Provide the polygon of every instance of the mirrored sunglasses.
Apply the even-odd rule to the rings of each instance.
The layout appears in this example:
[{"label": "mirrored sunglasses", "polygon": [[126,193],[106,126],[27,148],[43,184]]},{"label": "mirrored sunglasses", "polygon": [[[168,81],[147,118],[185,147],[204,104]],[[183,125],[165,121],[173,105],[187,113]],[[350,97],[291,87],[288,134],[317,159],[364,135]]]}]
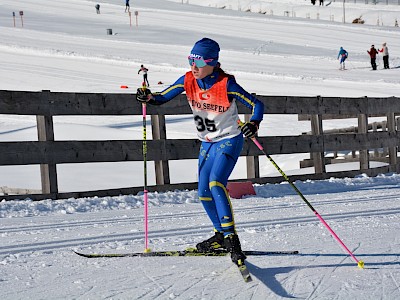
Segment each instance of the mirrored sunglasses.
[{"label": "mirrored sunglasses", "polygon": [[208,63],[213,61],[215,59],[209,59],[205,60],[201,57],[196,58],[189,56],[188,59],[189,65],[192,66],[194,65],[198,67],[199,68],[205,67]]}]

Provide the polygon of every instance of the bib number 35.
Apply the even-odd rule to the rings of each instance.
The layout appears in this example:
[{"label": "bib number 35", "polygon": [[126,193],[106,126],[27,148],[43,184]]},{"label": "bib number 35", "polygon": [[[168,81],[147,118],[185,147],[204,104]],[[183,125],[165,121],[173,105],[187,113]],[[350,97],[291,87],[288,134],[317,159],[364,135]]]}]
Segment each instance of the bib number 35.
[{"label": "bib number 35", "polygon": [[217,129],[214,120],[210,120],[206,118],[203,119],[203,118],[197,115],[193,117],[194,118],[197,129],[200,132],[202,132],[206,130],[210,132],[215,132]]}]

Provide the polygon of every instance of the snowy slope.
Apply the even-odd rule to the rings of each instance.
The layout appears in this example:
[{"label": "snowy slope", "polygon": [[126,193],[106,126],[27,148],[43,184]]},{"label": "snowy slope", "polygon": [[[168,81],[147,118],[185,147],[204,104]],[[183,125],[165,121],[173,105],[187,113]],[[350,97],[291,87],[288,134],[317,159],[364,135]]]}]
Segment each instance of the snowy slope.
[{"label": "snowy slope", "polygon": [[[366,264],[364,271],[358,268],[309,209],[287,184],[256,186],[257,195],[241,200],[233,199],[237,229],[246,250],[300,250],[300,255],[291,256],[249,257],[248,262],[254,281],[246,285],[228,258],[136,258],[87,260],[72,253],[73,249],[88,252],[111,252],[144,251],[143,195],[60,200],[0,202],[0,293],[2,299],[337,299],[400,299],[399,175],[388,174],[373,178],[364,177],[295,183],[354,254]],[[232,9],[215,9],[227,2],[217,0],[197,1],[131,0],[132,11],[139,10],[139,26],[130,27],[123,0],[101,0],[101,15],[95,13],[95,1],[68,0],[0,0],[0,89],[17,90],[41,90],[85,92],[134,92],[142,79],[136,72],[143,62],[150,70],[149,77],[153,90],[163,89],[156,82],[171,83],[188,69],[186,58],[194,42],[205,35],[214,38],[221,44],[221,63],[248,91],[269,95],[374,96],[399,96],[400,32],[392,26],[375,26],[376,21],[360,26],[325,20],[327,9],[334,10],[336,21],[343,4],[338,1],[325,8],[312,7],[306,1],[273,1],[238,1],[243,11],[245,6],[274,5],[274,16],[237,11],[232,0]],[[150,194],[150,247],[154,250],[182,249],[195,244],[211,234],[211,226],[193,190]],[[55,120],[56,139],[141,139],[141,121],[125,117],[60,117]],[[138,185],[142,183],[142,173],[134,165],[122,164],[88,164],[80,169],[67,165],[60,166],[60,185],[62,190],[77,190]],[[37,140],[34,117],[4,116],[0,117],[0,140]],[[22,167],[0,167],[0,186],[39,188],[38,166]],[[309,123],[297,122],[295,116],[265,116],[261,135],[299,134],[309,130]],[[379,16],[389,25],[399,10],[399,5],[349,5],[349,16],[363,14],[372,21]],[[388,42],[393,69],[371,72],[366,51],[372,42],[378,46],[383,42]],[[194,138],[190,118],[171,118],[168,123],[169,137]],[[194,160],[191,166],[177,165],[173,180],[196,180]],[[343,45],[350,53],[347,72],[338,71],[337,50]],[[294,172],[297,167],[292,156],[276,157],[282,169]],[[24,10],[24,29],[20,25],[19,15],[14,29],[11,11]],[[354,120],[325,123],[326,128],[354,125]],[[262,174],[271,174],[274,170],[266,160],[262,166]],[[285,10],[296,11],[297,18],[282,17]],[[233,178],[244,172],[240,162]],[[319,22],[314,16],[317,9],[322,13]],[[122,83],[131,87],[126,91],[120,89]],[[114,35],[106,35],[107,28],[112,28]],[[310,9],[311,19],[303,17]]]},{"label": "snowy slope", "polygon": [[[0,89],[91,92],[133,93],[143,78],[136,73],[143,62],[150,70],[149,77],[153,92],[174,81],[188,69],[186,58],[194,42],[204,36],[215,38],[221,45],[221,61],[223,69],[235,75],[239,83],[249,91],[265,95],[369,96],[373,97],[399,96],[400,82],[397,75],[400,64],[400,30],[392,26],[354,25],[302,17],[289,18],[277,13],[273,16],[227,9],[215,9],[220,0],[202,1],[205,7],[174,1],[158,0],[148,1],[138,0],[131,4],[132,11],[139,10],[138,27],[129,25],[129,16],[124,11],[123,0],[101,1],[101,15],[95,13],[95,1],[72,1],[26,0],[22,1],[2,0],[0,4]],[[108,164],[59,165],[60,191],[78,191],[136,186],[141,184],[143,176],[132,174],[132,169],[141,170],[141,164],[127,163]],[[71,139],[141,139],[141,119],[128,117],[55,117],[55,138],[60,140]],[[20,167],[0,167],[0,186],[20,188],[40,189],[39,166],[22,166]],[[35,117],[4,116],[0,120],[2,129],[1,141],[36,140]],[[297,122],[296,116],[283,116],[266,115],[260,135],[278,135],[299,134],[310,130],[310,122]],[[383,42],[388,42],[392,69],[371,72],[367,50],[372,42],[378,46]],[[170,117],[168,121],[168,136],[172,138],[195,138],[190,118]],[[191,161],[189,167],[173,162],[171,182],[180,182],[181,169],[186,171],[185,181],[192,182],[196,180],[196,161]],[[274,157],[283,168],[298,173],[300,159],[307,158],[302,155]],[[394,14],[399,12],[399,5],[367,5],[359,3],[353,8],[358,15],[360,9],[367,9],[374,15],[379,8]],[[348,72],[338,71],[337,53],[340,46],[344,46],[349,51]],[[356,125],[356,120],[324,122],[324,129]],[[270,163],[261,161],[261,175],[270,176],[276,173]],[[295,1],[263,1],[274,5],[282,11]],[[306,12],[313,8],[308,1],[296,1],[299,11]],[[245,162],[241,162],[231,178],[242,178]],[[24,28],[21,28],[18,10],[24,10]],[[338,1],[323,9],[340,8],[342,3]],[[12,27],[12,11],[17,12],[16,28]],[[154,175],[150,166],[149,183],[154,184]],[[259,1],[239,1],[242,6]],[[113,36],[105,34],[108,28],[113,29]],[[130,89],[122,90],[120,85],[128,85]],[[166,84],[158,87],[159,80]],[[182,132],[182,128],[188,128],[188,132]]]},{"label": "snowy slope", "polygon": [[[1,238],[0,254],[1,274],[0,288],[3,299],[283,299],[287,298],[314,299],[398,299],[400,295],[399,227],[400,211],[400,176],[365,178],[298,183],[299,188],[305,192],[309,200],[356,256],[366,264],[365,269],[359,269],[302,201],[290,191],[287,185],[269,185],[257,187],[258,196],[233,201],[238,230],[244,248],[256,250],[300,250],[300,255],[284,256],[248,257],[248,265],[254,279],[253,283],[244,283],[228,257],[145,258],[85,259],[72,253],[72,249],[88,252],[119,253],[144,250],[142,196],[126,196],[97,199],[72,199],[61,201],[44,201],[39,203],[21,202],[2,203]],[[193,191],[150,194],[150,248],[154,250],[181,249],[195,244],[211,234],[209,222]]]}]

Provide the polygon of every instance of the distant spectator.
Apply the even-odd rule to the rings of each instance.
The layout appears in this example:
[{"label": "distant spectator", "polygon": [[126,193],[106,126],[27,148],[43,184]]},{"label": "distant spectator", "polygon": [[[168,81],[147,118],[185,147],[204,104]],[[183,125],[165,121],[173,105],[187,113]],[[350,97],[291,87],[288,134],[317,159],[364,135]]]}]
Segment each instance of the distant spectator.
[{"label": "distant spectator", "polygon": [[372,69],[375,70],[377,69],[376,60],[376,56],[378,53],[378,52],[374,46],[375,45],[371,45],[371,47],[369,51],[367,51],[370,56]]},{"label": "distant spectator", "polygon": [[340,59],[340,69],[338,70],[345,70],[345,60],[346,60],[348,56],[348,52],[342,47],[341,46],[338,54],[338,59]]},{"label": "distant spectator", "polygon": [[386,44],[386,42],[382,44],[382,49],[377,50],[382,53],[383,53],[383,57],[384,69],[390,69],[389,64],[389,55],[388,48]]},{"label": "distant spectator", "polygon": [[130,12],[130,6],[129,1],[131,0],[126,0],[126,3],[125,12],[128,12],[126,11]]},{"label": "distant spectator", "polygon": [[319,5],[321,6],[322,5],[323,6],[324,5],[324,1],[323,0],[319,0]]},{"label": "distant spectator", "polygon": [[315,5],[316,1],[317,0],[311,0],[312,5]]},{"label": "distant spectator", "polygon": [[96,11],[97,12],[95,13],[100,14],[100,5],[98,4],[95,5]]},{"label": "distant spectator", "polygon": [[141,72],[143,72],[143,82],[148,86],[146,87],[150,87],[149,82],[147,76],[148,76],[147,74],[148,70],[145,66],[144,68],[144,65],[141,65],[141,67],[138,71],[138,75]]}]

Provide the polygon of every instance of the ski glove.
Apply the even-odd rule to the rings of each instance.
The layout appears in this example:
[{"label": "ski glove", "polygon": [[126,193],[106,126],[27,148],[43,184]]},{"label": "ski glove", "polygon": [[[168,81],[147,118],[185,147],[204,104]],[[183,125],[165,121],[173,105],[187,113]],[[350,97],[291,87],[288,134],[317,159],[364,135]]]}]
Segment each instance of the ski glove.
[{"label": "ski glove", "polygon": [[240,130],[241,130],[245,137],[250,138],[256,137],[255,136],[258,130],[258,127],[256,123],[254,122],[247,122],[240,126],[239,125]]},{"label": "ski glove", "polygon": [[137,91],[136,97],[137,101],[141,102],[142,103],[146,103],[153,98],[153,96],[150,89],[144,88],[138,88]]}]

